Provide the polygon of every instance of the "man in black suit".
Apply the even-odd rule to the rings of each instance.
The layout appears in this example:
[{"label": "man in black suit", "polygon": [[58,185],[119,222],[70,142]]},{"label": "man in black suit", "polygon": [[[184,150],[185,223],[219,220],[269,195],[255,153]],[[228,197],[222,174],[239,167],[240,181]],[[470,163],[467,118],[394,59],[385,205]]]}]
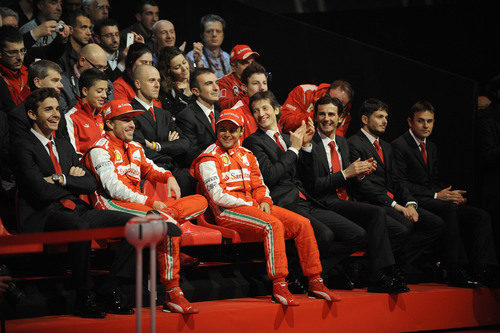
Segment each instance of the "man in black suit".
[{"label": "man in black suit", "polygon": [[221,111],[218,101],[219,95],[219,89],[216,76],[212,70],[207,68],[198,68],[190,75],[190,85],[192,92],[196,97],[195,101],[187,105],[177,116],[176,121],[183,134],[189,139],[191,146],[186,156],[186,166],[189,167],[193,160],[205,149],[216,141],[215,126]]},{"label": "man in black suit", "polygon": [[410,265],[422,254],[424,250],[432,246],[440,236],[444,226],[443,220],[437,216],[419,207],[416,200],[402,183],[393,181],[393,156],[390,144],[378,138],[385,133],[388,121],[388,105],[377,99],[371,98],[363,102],[360,110],[362,127],[360,131],[348,139],[351,161],[362,160],[373,158],[377,161],[377,169],[371,174],[366,176],[361,180],[353,193],[355,198],[361,201],[384,207],[387,215],[398,221],[411,232],[401,252],[400,261],[407,266],[402,268],[408,272]]},{"label": "man in black suit", "polygon": [[[394,181],[400,182],[406,186],[422,207],[439,216],[445,221],[446,226],[442,241],[442,256],[443,266],[452,272],[462,268],[468,261],[473,265],[474,279],[483,284],[490,286],[496,284],[491,273],[490,266],[497,265],[497,261],[492,234],[491,216],[481,209],[466,205],[465,190],[452,190],[451,186],[445,186],[440,183],[438,172],[438,154],[436,145],[428,140],[433,130],[435,109],[428,101],[419,101],[411,107],[408,119],[409,131],[403,134],[392,143],[394,154]],[[469,241],[470,249],[468,260],[461,234],[461,229],[467,230],[467,234],[471,236]],[[496,281],[497,286],[500,281]]]},{"label": "man in black suit", "polygon": [[[296,171],[298,164],[299,150],[311,151],[311,139],[314,133],[314,125],[311,118],[307,125],[303,123],[301,127],[289,135],[279,133],[276,117],[279,113],[279,106],[273,94],[268,91],[257,93],[250,98],[250,106],[256,122],[259,127],[257,131],[245,139],[243,145],[252,151],[257,158],[265,184],[269,187],[273,201],[277,205],[309,218],[315,232],[325,271],[329,270],[342,259],[357,250],[364,248],[367,241],[367,234],[365,230],[350,220],[338,214],[309,196],[296,175]],[[394,264],[394,260],[386,234],[385,223],[385,213],[375,208],[369,212],[375,216],[370,226],[381,240],[372,240],[370,248],[376,251],[380,258],[373,259],[380,262],[383,267]],[[368,291],[394,293],[403,292],[402,286],[396,285],[393,280],[378,270],[369,287]],[[359,165],[361,175],[369,172],[373,168],[370,162]]]},{"label": "man in black suit", "polygon": [[[77,155],[69,142],[53,138],[53,133],[57,128],[61,117],[58,104],[59,94],[54,88],[41,88],[33,92],[24,102],[32,127],[25,137],[17,141],[13,153],[16,164],[16,179],[19,189],[19,216],[21,232],[38,232],[60,230],[82,230],[92,228],[119,226],[123,225],[133,216],[129,214],[96,210],[78,197],[82,194],[89,194],[96,190],[97,186],[96,180],[80,163]],[[73,281],[77,291],[75,314],[84,317],[104,318],[105,314],[96,305],[89,272],[89,260],[90,242],[85,242],[69,243]],[[112,267],[109,281],[103,286],[110,312],[126,314],[134,313],[132,309],[122,304],[121,297],[118,287],[122,278],[134,278],[134,266],[132,261],[133,247],[123,240],[122,246],[117,253]]]},{"label": "man in black suit", "polygon": [[348,194],[351,188],[356,186],[357,182],[377,169],[377,163],[372,157],[362,162],[359,158],[351,164],[347,140],[335,134],[344,108],[342,102],[336,98],[325,96],[317,100],[314,105],[314,118],[317,130],[312,140],[312,152],[302,152],[301,161],[301,177],[310,194],[326,207],[348,218],[363,227],[367,232],[367,253],[370,265],[371,274],[376,277],[384,272],[395,277],[400,286],[405,287],[406,283],[401,278],[398,267],[393,266],[395,262],[392,247],[398,255],[399,251],[408,234],[408,230],[397,221],[387,215],[383,208],[370,204],[353,201]]},{"label": "man in black suit", "polygon": [[172,172],[179,184],[183,196],[189,195],[195,193],[195,179],[190,175],[188,167],[181,165],[185,155],[188,152],[190,144],[188,140],[182,133],[176,124],[171,114],[167,111],[153,105],[153,100],[158,98],[160,86],[160,75],[158,71],[155,67],[147,65],[137,66],[137,68],[133,73],[136,96],[130,103],[134,109],[147,111],[133,118],[136,127],[134,133],[134,140],[141,143],[145,151],[147,158],[151,159],[154,163]]}]

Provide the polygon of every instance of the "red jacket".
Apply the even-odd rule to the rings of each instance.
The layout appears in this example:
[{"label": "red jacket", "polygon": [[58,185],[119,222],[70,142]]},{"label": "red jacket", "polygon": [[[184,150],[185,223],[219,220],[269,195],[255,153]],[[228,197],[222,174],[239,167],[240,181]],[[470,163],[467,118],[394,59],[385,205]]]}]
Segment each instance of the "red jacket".
[{"label": "red jacket", "polygon": [[258,127],[250,109],[249,104],[249,97],[245,95],[242,99],[237,102],[231,109],[237,110],[241,113],[244,119],[244,132],[240,139],[240,144],[247,137],[254,133],[258,128]]},{"label": "red jacket", "polygon": [[[284,133],[288,133],[299,127],[302,121],[307,121],[308,118],[313,116],[314,106],[315,102],[326,94],[330,87],[330,84],[324,83],[318,86],[310,84],[306,84],[298,86],[291,91],[281,109],[281,116],[279,123]],[[350,105],[349,103],[344,112],[344,116],[336,131],[336,135],[345,136],[351,119],[350,112]]]},{"label": "red jacket", "polygon": [[104,133],[104,119],[101,110],[94,116],[92,108],[88,103],[84,103],[80,98],[74,107],[69,111],[65,115],[66,124],[70,141],[78,154],[81,156],[85,154],[92,145],[101,138]]},{"label": "red jacket", "polygon": [[[133,87],[128,84],[123,78],[122,76],[121,76],[113,82],[113,99],[118,100],[126,100],[130,103],[135,96],[136,96],[136,92],[134,91]],[[153,100],[153,105],[159,108],[162,108],[161,103],[158,98]]]},{"label": "red jacket", "polygon": [[243,85],[241,81],[233,72],[219,79],[218,83],[220,90],[220,94],[219,103],[223,110],[226,109],[231,108],[241,99],[247,95],[243,89]]},{"label": "red jacket", "polygon": [[273,203],[267,187],[263,182],[258,163],[256,158],[251,151],[238,145],[239,146],[227,150],[221,146],[216,142],[210,146],[194,160],[191,166],[191,175],[198,180],[198,190],[208,199],[210,207],[216,215],[220,214],[222,208],[232,208],[242,206],[253,206],[257,207],[261,202],[266,202],[272,207]]},{"label": "red jacket", "polygon": [[20,70],[14,71],[0,64],[0,73],[2,77],[6,83],[11,94],[13,102],[17,105],[21,104],[31,92],[27,84],[28,82],[28,72],[26,67],[22,66]]}]

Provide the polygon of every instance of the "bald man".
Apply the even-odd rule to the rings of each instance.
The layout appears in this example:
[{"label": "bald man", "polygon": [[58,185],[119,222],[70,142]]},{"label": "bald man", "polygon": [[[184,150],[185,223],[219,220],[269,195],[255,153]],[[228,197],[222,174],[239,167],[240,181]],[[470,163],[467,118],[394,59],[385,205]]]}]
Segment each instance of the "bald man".
[{"label": "bald man", "polygon": [[152,39],[154,44],[155,50],[157,53],[162,49],[167,46],[175,46],[176,38],[176,34],[175,29],[173,23],[167,20],[160,20],[153,25],[152,30],[153,34],[152,35]]},{"label": "bald man", "polygon": [[155,67],[147,65],[142,65],[137,67],[133,73],[134,85],[136,96],[130,103],[135,110],[142,110],[147,111],[142,114],[135,117],[134,122],[136,127],[134,133],[134,141],[138,142],[143,146],[146,156],[156,164],[171,171],[177,180],[181,189],[182,195],[195,194],[194,179],[191,177],[187,168],[183,168],[179,162],[184,160],[184,156],[189,148],[189,142],[187,138],[183,136],[180,130],[169,112],[157,107],[153,106],[153,100],[158,98],[160,86],[160,75],[158,71]]},{"label": "bald man", "polygon": [[[79,82],[80,76],[85,70],[93,68],[97,69],[102,72],[105,72],[108,68],[108,64],[106,52],[97,44],[91,43],[81,48],[75,65],[62,75],[62,81],[64,88],[61,92],[60,108],[61,113],[65,113],[75,106],[80,95]],[[105,103],[113,99],[113,89],[112,82],[108,80],[108,95],[105,101]]]}]

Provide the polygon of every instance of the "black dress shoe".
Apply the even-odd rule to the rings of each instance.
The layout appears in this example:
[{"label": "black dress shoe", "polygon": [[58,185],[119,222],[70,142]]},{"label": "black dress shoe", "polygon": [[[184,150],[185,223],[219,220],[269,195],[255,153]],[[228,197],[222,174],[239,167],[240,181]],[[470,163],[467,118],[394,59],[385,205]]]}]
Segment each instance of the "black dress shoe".
[{"label": "black dress shoe", "polygon": [[118,288],[116,288],[105,294],[104,301],[106,312],[114,314],[123,314],[127,315],[134,314],[133,308],[127,304],[124,300],[124,296]]},{"label": "black dress shoe", "polygon": [[407,285],[407,282],[403,272],[399,266],[398,265],[394,265],[392,269],[392,275],[394,280],[394,284],[400,288],[401,292],[409,292],[410,290]]},{"label": "black dress shoe", "polygon": [[344,270],[341,266],[338,265],[328,271],[327,278],[325,284],[329,289],[352,290],[354,289],[355,285],[348,274]]},{"label": "black dress shoe", "polygon": [[476,288],[480,286],[478,282],[473,280],[463,268],[454,268],[449,270],[447,278],[447,284],[450,286],[465,288]]},{"label": "black dress shoe", "polygon": [[376,293],[380,293],[397,294],[402,293],[410,291],[403,288],[398,284],[396,282],[394,278],[384,274],[380,274],[375,280],[370,283],[367,289],[367,292]]},{"label": "black dress shoe", "polygon": [[106,318],[106,313],[99,309],[96,303],[96,299],[94,293],[90,291],[83,291],[78,294],[74,312],[76,316],[79,316],[85,318]]}]

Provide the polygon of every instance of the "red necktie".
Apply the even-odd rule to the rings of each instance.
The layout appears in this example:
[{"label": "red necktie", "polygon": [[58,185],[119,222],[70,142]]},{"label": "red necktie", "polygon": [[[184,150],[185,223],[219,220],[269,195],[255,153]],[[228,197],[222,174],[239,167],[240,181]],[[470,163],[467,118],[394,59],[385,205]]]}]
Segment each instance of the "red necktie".
[{"label": "red necktie", "polygon": [[[336,150],[336,146],[334,141],[330,141],[329,145],[330,149],[331,162],[332,166],[332,173],[336,173],[340,171],[341,171],[341,165],[338,154]],[[338,197],[342,200],[348,200],[348,196],[345,187],[340,187],[342,188],[337,188],[336,190]]]},{"label": "red necktie", "polygon": [[279,134],[277,131],[274,135],[275,140],[278,146],[282,151],[283,152],[285,152],[285,150],[281,143],[279,139]]},{"label": "red necktie", "polygon": [[[53,146],[53,144],[50,140],[47,144],[47,146],[49,150],[49,154],[53,164],[56,174],[62,174],[62,170],[60,165],[53,151],[52,144]],[[61,199],[60,202],[63,206],[69,209],[74,210],[76,206],[76,205],[72,200],[66,199]]]},{"label": "red necktie", "polygon": [[425,142],[420,142],[421,153],[424,161],[426,165],[428,164],[427,157],[426,147],[424,143]]},{"label": "red necktie", "polygon": [[156,122],[156,120],[154,110],[151,106],[148,111],[149,111],[155,122]]},{"label": "red necktie", "polygon": [[215,121],[213,112],[210,112],[209,115],[211,126],[215,134]]},{"label": "red necktie", "polygon": [[373,144],[383,164],[385,164],[384,159],[383,152],[379,144],[378,140],[375,140]]}]

